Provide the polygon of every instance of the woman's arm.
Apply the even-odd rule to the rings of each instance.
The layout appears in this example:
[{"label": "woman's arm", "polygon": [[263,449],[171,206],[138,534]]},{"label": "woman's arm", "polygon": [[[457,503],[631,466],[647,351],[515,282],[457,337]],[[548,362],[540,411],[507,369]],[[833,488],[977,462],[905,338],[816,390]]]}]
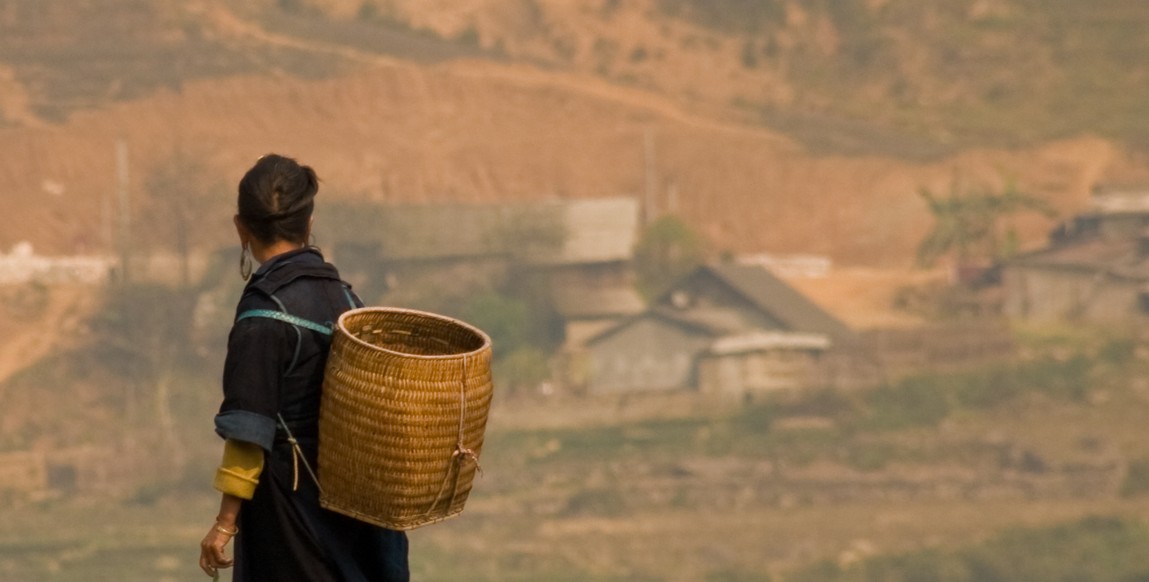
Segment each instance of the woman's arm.
[{"label": "woman's arm", "polygon": [[209,575],[214,577],[219,569],[231,567],[234,560],[227,557],[224,550],[230,539],[239,533],[237,520],[243,500],[252,498],[264,463],[264,452],[258,445],[230,439],[225,442],[223,458],[216,474],[214,485],[222,494],[221,505],[215,523],[201,543],[200,567]]},{"label": "woman's arm", "polygon": [[201,543],[200,567],[208,576],[217,577],[219,569],[230,568],[233,564],[233,559],[226,556],[225,547],[232,538],[239,533],[236,523],[243,499],[224,492],[222,496],[220,509],[214,524]]}]

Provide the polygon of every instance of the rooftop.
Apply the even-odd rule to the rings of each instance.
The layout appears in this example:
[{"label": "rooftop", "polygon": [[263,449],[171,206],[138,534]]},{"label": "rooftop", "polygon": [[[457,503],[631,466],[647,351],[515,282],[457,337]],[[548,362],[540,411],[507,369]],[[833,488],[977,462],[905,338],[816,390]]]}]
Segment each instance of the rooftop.
[{"label": "rooftop", "polygon": [[349,204],[328,206],[320,217],[320,224],[337,225],[319,233],[323,242],[331,241],[337,244],[378,245],[381,256],[396,260],[459,258],[499,255],[516,256],[532,263],[544,265],[566,265],[630,260],[637,239],[639,226],[637,200],[629,197],[493,204],[387,206],[376,204]]}]

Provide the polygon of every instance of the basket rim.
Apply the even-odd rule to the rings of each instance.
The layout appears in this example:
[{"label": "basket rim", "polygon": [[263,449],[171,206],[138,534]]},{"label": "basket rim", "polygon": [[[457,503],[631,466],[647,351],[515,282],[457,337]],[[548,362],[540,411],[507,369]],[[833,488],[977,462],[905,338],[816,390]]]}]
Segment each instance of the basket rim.
[{"label": "basket rim", "polygon": [[[490,337],[479,328],[462,320],[431,312],[407,308],[370,306],[352,309],[345,312],[338,317],[337,327],[348,340],[356,344],[371,350],[399,356],[409,359],[424,360],[448,360],[476,354],[490,348],[492,343]],[[412,354],[389,349],[372,344],[357,337],[348,330],[345,325],[345,319],[366,312],[410,314],[426,317],[462,327],[475,334],[482,339],[482,344],[474,350],[454,354],[434,355],[428,355]]]}]

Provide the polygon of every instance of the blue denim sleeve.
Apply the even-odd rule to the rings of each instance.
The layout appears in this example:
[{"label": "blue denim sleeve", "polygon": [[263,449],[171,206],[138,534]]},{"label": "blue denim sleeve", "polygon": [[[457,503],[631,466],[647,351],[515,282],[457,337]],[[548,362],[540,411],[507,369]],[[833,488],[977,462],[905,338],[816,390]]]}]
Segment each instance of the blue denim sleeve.
[{"label": "blue denim sleeve", "polygon": [[264,415],[244,410],[229,410],[217,414],[215,418],[215,432],[224,439],[231,439],[255,444],[267,451],[271,451],[276,431],[276,421]]}]

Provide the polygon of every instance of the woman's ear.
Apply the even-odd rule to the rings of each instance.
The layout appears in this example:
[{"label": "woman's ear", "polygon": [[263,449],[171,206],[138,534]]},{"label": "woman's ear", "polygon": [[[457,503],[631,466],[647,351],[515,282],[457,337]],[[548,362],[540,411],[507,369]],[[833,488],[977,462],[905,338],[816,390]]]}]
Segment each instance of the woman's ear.
[{"label": "woman's ear", "polygon": [[238,214],[233,216],[233,222],[235,226],[238,237],[242,246],[248,245],[251,237],[250,231],[247,228],[242,222]]}]

